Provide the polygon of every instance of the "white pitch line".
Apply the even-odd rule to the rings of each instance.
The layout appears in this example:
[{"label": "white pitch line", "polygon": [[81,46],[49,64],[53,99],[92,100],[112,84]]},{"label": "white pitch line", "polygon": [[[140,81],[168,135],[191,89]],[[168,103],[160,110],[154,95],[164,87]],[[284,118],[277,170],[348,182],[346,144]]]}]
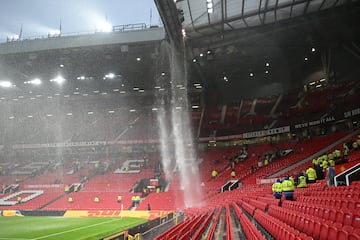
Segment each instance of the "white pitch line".
[{"label": "white pitch line", "polygon": [[65,231],[52,234],[36,238],[32,239],[33,240],[37,240],[46,238],[54,236],[59,235],[70,232],[72,232],[88,228],[104,224],[115,221],[120,220],[118,219],[112,219],[112,220],[105,222],[98,223],[90,225],[85,226],[78,228],[73,229]]},{"label": "white pitch line", "polygon": [[22,238],[4,238],[0,237],[0,240],[30,240],[32,239]]}]

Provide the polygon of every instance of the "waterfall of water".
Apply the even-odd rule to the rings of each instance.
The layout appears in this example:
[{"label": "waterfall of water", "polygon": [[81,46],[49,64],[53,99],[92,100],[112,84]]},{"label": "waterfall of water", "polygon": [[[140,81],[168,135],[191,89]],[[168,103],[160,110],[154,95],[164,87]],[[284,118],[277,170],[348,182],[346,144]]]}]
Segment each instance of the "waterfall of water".
[{"label": "waterfall of water", "polygon": [[180,176],[181,187],[184,192],[184,206],[189,207],[198,206],[201,198],[201,191],[198,166],[197,157],[194,145],[191,125],[189,113],[189,109],[187,83],[187,68],[184,54],[179,50],[166,43],[167,60],[169,64],[170,72],[170,90],[168,93],[168,104],[162,99],[162,106],[158,112],[158,120],[159,126],[162,163],[166,178],[171,182],[174,171]]}]

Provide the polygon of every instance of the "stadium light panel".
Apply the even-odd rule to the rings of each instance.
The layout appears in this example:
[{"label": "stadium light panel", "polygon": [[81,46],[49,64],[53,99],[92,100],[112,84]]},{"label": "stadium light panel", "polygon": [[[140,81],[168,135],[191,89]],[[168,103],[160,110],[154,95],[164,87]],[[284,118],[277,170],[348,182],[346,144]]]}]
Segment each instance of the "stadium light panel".
[{"label": "stadium light panel", "polygon": [[107,79],[114,79],[116,75],[113,73],[108,73],[110,74],[106,74],[105,77]]},{"label": "stadium light panel", "polygon": [[158,111],[158,108],[154,107],[153,109],[152,107],[152,111]]},{"label": "stadium light panel", "polygon": [[267,67],[271,66],[270,65],[269,62],[266,62],[265,65]]},{"label": "stadium light panel", "polygon": [[137,56],[136,61],[141,61],[141,59],[142,58],[138,57]]},{"label": "stadium light panel", "polygon": [[254,75],[254,73],[250,72],[249,75],[251,77],[255,76]]},{"label": "stadium light panel", "polygon": [[50,82],[54,82],[60,85],[64,83],[65,81],[65,79],[61,76],[60,75],[56,77],[55,78],[50,80]]},{"label": "stadium light panel", "polygon": [[49,31],[48,36],[49,37],[59,37],[61,35],[61,31],[57,29],[58,30],[53,30]]},{"label": "stadium light panel", "polygon": [[109,22],[105,21],[102,21],[98,23],[96,29],[97,32],[112,32],[113,28],[111,24]]},{"label": "stadium light panel", "polygon": [[186,30],[184,29],[182,29],[182,35],[184,39],[186,36]]},{"label": "stadium light panel", "polygon": [[8,36],[7,35],[7,40],[8,42],[15,41],[16,41],[20,39],[20,36],[16,34]]},{"label": "stadium light panel", "polygon": [[93,111],[90,111],[86,114],[91,115],[95,114],[94,113]]},{"label": "stadium light panel", "polygon": [[25,85],[27,83],[28,84],[37,85],[41,85],[42,83],[42,82],[39,78],[35,78],[35,79],[25,82]]},{"label": "stadium light panel", "polygon": [[13,86],[11,82],[9,81],[0,81],[0,87],[5,88],[9,88]]},{"label": "stadium light panel", "polygon": [[311,52],[315,52],[316,50],[313,46],[311,49]]},{"label": "stadium light panel", "polygon": [[9,119],[14,119],[15,117],[14,116],[10,116]]}]

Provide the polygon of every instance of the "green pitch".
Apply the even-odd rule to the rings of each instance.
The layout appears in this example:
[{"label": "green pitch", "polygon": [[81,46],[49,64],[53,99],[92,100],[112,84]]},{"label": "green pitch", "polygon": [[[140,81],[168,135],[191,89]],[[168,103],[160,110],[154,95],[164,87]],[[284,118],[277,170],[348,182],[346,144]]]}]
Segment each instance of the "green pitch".
[{"label": "green pitch", "polygon": [[78,217],[80,218],[58,217],[0,217],[0,240],[61,240],[67,239],[82,240],[86,239],[89,240],[97,240],[104,237],[130,228],[146,222],[148,220],[137,218],[86,218]]}]

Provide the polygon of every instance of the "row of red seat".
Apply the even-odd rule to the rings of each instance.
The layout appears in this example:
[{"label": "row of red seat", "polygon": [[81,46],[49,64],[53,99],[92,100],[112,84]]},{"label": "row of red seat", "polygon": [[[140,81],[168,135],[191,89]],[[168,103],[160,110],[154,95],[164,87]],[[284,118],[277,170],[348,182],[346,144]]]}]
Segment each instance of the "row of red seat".
[{"label": "row of red seat", "polygon": [[339,239],[346,240],[354,239],[356,236],[358,240],[360,236],[355,233],[343,230],[341,225],[334,225],[331,221],[327,221],[324,219],[318,218],[310,214],[301,214],[297,211],[289,209],[285,209],[273,205],[269,207],[268,214],[284,222],[302,232],[310,236],[313,236],[314,239],[327,240],[335,240]]}]

